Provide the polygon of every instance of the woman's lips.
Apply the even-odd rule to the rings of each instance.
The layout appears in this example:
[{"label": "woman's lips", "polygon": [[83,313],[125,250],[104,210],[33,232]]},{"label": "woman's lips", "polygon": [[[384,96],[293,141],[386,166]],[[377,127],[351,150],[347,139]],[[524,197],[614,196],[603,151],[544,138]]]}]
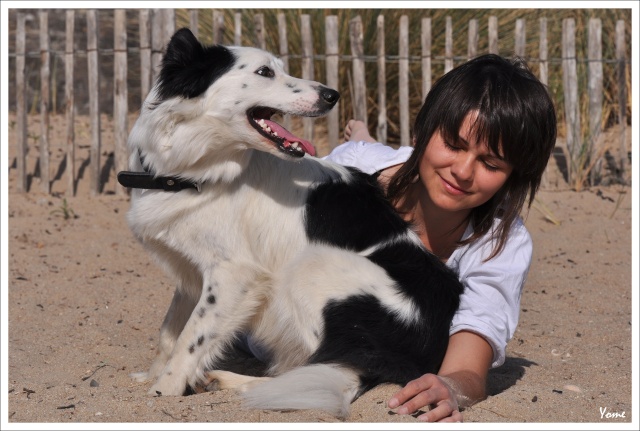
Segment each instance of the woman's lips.
[{"label": "woman's lips", "polygon": [[445,188],[450,194],[457,195],[466,195],[471,194],[471,193],[452,184],[443,178],[441,176],[441,179],[443,183]]}]

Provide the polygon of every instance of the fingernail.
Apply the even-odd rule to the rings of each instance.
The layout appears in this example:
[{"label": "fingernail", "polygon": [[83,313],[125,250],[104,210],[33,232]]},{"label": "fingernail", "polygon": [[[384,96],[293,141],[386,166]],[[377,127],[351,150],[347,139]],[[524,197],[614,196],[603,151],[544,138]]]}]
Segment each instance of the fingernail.
[{"label": "fingernail", "polygon": [[404,415],[404,414],[408,414],[408,408],[404,406],[402,407],[401,407],[397,410],[397,414]]},{"label": "fingernail", "polygon": [[428,416],[425,414],[423,415],[422,415],[417,418],[419,421],[428,422],[429,422]]},{"label": "fingernail", "polygon": [[398,407],[399,403],[399,401],[397,399],[393,398],[389,401],[388,405],[391,409]]}]

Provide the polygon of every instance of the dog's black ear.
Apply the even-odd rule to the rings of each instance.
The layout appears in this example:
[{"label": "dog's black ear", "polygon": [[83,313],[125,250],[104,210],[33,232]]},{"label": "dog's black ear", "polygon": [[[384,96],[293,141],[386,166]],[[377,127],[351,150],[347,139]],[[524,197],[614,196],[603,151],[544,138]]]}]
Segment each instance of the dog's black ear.
[{"label": "dog's black ear", "polygon": [[172,97],[192,98],[201,95],[214,81],[231,68],[235,61],[235,56],[225,47],[220,45],[210,46],[203,46],[188,28],[181,28],[173,35],[168,44],[162,60],[162,68],[159,75],[158,88],[160,99],[165,100]]},{"label": "dog's black ear", "polygon": [[193,49],[198,47],[202,48],[203,47],[189,28],[184,27],[175,32],[167,45],[165,57],[172,57],[184,52],[187,53]]},{"label": "dog's black ear", "polygon": [[194,59],[201,57],[201,54],[204,48],[191,31],[187,28],[182,28],[173,34],[167,46],[162,62],[163,71],[166,68],[175,68],[179,69],[187,66],[193,63]]}]

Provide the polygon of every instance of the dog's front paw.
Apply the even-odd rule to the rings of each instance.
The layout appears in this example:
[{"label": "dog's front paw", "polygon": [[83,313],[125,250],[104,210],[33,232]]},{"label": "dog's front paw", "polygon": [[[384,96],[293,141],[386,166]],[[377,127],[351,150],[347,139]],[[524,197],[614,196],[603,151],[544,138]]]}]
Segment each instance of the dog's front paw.
[{"label": "dog's front paw", "polygon": [[149,395],[158,396],[179,396],[183,395],[187,387],[186,382],[182,379],[177,379],[172,376],[167,374],[162,374],[148,392]]},{"label": "dog's front paw", "polygon": [[168,360],[166,355],[160,352],[152,364],[148,371],[144,372],[134,372],[129,374],[130,377],[137,382],[144,383],[153,380],[161,374],[166,366]]}]

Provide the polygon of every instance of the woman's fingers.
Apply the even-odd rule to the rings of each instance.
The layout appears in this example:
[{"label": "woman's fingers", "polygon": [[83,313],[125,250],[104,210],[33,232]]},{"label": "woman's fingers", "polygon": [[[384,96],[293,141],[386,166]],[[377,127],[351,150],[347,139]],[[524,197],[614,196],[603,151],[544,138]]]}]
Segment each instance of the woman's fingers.
[{"label": "woman's fingers", "polygon": [[395,408],[403,404],[408,400],[414,397],[424,391],[430,387],[431,375],[427,374],[420,377],[420,378],[413,380],[408,383],[389,400],[388,406],[391,408]]},{"label": "woman's fingers", "polygon": [[391,408],[397,408],[396,412],[399,414],[411,414],[422,408],[429,406],[434,407],[429,411],[419,416],[419,420],[431,422],[441,421],[452,422],[462,422],[462,416],[459,411],[456,399],[449,386],[439,378],[432,374],[427,374],[408,383],[389,400],[388,405]]},{"label": "woman's fingers", "polygon": [[436,406],[429,411],[417,417],[418,420],[428,422],[462,422],[462,415],[449,400],[443,400]]},{"label": "woman's fingers", "polygon": [[433,397],[429,391],[422,391],[415,396],[398,407],[396,412],[399,414],[411,414],[415,412],[421,408],[429,405],[433,403]]}]

